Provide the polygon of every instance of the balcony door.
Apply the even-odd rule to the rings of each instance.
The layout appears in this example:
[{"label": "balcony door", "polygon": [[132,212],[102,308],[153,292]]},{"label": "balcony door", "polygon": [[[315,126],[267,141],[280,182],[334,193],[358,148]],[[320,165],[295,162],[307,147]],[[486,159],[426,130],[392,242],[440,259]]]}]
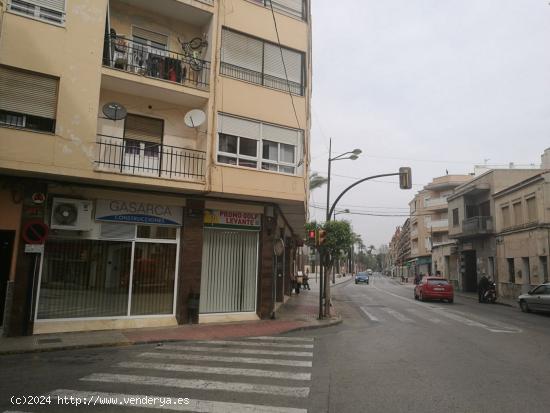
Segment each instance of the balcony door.
[{"label": "balcony door", "polygon": [[124,151],[122,167],[122,172],[145,175],[153,175],[158,176],[161,174],[162,156],[162,145],[164,125],[164,120],[133,114],[128,114],[125,120],[124,135]]},{"label": "balcony door", "polygon": [[133,47],[132,45],[131,62],[134,70],[145,75],[156,77],[161,77],[164,59],[167,55],[166,51],[168,42],[168,38],[166,35],[138,27],[133,26],[132,31]]}]

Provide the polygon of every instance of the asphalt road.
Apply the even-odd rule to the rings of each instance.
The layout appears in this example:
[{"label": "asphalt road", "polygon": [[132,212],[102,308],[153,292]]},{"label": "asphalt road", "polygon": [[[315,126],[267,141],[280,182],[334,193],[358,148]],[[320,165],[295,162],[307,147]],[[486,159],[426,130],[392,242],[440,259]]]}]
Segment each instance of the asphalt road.
[{"label": "asphalt road", "polygon": [[[342,284],[333,288],[334,302],[345,320],[339,326],[290,334],[285,337],[234,340],[230,342],[187,342],[153,345],[0,356],[0,412],[82,412],[90,409],[101,412],[189,411],[235,413],[408,412],[549,412],[550,390],[550,316],[522,313],[516,308],[478,303],[472,300],[457,298],[454,303],[422,303],[412,299],[412,289],[382,277],[373,277],[370,285]],[[42,396],[30,399],[43,405],[15,405],[10,402],[12,396]],[[76,400],[87,405],[75,406]],[[161,397],[156,400],[145,397]]]}]

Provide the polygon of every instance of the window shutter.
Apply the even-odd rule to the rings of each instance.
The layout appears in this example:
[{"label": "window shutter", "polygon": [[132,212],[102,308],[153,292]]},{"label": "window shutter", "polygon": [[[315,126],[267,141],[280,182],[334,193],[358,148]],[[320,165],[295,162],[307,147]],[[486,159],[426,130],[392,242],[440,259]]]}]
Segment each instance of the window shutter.
[{"label": "window shutter", "polygon": [[56,114],[58,79],[34,73],[6,68],[0,66],[0,110],[13,112],[40,117],[51,119],[56,119]]},{"label": "window shutter", "polygon": [[163,129],[163,120],[136,115],[128,114],[125,121],[125,125],[124,138],[129,139],[150,142],[161,144],[162,143]]},{"label": "window shutter", "polygon": [[304,0],[273,0],[272,3],[274,9],[279,11],[296,17],[303,18],[303,8],[304,8],[303,4]]},{"label": "window shutter", "polygon": [[49,9],[61,12],[65,12],[65,0],[25,0],[29,3],[35,4],[35,5]]},{"label": "window shutter", "polygon": [[266,124],[262,124],[262,139],[264,139],[272,141],[291,145],[298,146],[300,141],[301,131],[299,130],[290,129]]},{"label": "window shutter", "polygon": [[222,38],[221,59],[223,63],[227,63],[236,66],[258,72],[262,72],[262,42],[256,39],[246,36],[224,29],[222,32]]},{"label": "window shutter", "polygon": [[167,36],[162,34],[145,29],[139,27],[133,26],[132,29],[132,35],[160,44],[164,45],[168,45]]},{"label": "window shutter", "polygon": [[[284,65],[281,56],[281,50],[279,46],[267,43],[265,45],[265,59],[264,68],[265,74],[273,76],[282,79],[286,79],[287,75],[289,81],[301,84],[302,76],[302,54],[283,48],[282,49],[282,53],[284,60]],[[285,66],[286,68],[286,75],[285,72]]]},{"label": "window shutter", "polygon": [[249,138],[259,140],[260,138],[260,123],[238,118],[225,115],[219,115],[218,122],[218,132],[226,134]]}]

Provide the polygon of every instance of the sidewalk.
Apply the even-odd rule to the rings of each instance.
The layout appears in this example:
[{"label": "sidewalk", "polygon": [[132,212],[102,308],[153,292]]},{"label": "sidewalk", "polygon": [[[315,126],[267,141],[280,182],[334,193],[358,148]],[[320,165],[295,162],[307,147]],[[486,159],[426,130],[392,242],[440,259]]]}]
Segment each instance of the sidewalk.
[{"label": "sidewalk", "polygon": [[[226,339],[253,336],[267,336],[302,330],[332,326],[341,322],[341,318],[337,315],[330,319],[318,320],[318,287],[313,279],[310,291],[302,291],[297,295],[293,294],[276,312],[275,320],[264,320],[217,324],[203,324],[183,325],[171,327],[147,328],[124,330],[113,330],[36,335],[32,336],[5,338],[0,337],[0,355],[22,353],[109,346],[124,346],[138,344],[188,340],[203,340]],[[349,276],[343,277],[343,281],[350,280]]]},{"label": "sidewalk", "polygon": [[[464,292],[455,290],[454,294],[456,296],[473,300],[478,301],[478,296],[477,292]],[[498,304],[511,307],[517,307],[518,305],[516,300],[501,297],[497,297],[497,300],[495,304]],[[401,285],[409,287],[414,290],[414,280],[409,279],[408,283],[400,281],[400,278],[392,278],[390,279]]]}]

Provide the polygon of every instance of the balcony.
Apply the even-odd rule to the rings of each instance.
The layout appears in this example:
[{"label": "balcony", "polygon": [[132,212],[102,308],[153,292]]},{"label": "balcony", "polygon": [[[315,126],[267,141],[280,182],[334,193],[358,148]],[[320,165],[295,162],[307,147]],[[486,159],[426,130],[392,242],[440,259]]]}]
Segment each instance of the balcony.
[{"label": "balcony", "polygon": [[448,219],[441,219],[437,220],[432,220],[430,225],[431,225],[432,232],[433,231],[442,230],[446,230],[448,227]]},{"label": "balcony", "polygon": [[207,90],[209,86],[210,62],[198,58],[192,50],[185,54],[155,47],[117,35],[110,35],[105,37],[103,65],[111,68],[120,70],[140,76],[144,76],[199,89]]},{"label": "balcony", "polygon": [[491,234],[494,231],[492,217],[490,216],[477,216],[469,218],[462,220],[462,236],[474,236]]},{"label": "balcony", "polygon": [[427,209],[446,209],[448,204],[447,203],[447,199],[445,198],[434,198],[426,201],[425,202],[424,207]]},{"label": "balcony", "polygon": [[201,151],[154,143],[103,135],[97,135],[96,170],[148,177],[157,177],[169,179],[203,182],[205,178],[205,171],[206,153]]}]

